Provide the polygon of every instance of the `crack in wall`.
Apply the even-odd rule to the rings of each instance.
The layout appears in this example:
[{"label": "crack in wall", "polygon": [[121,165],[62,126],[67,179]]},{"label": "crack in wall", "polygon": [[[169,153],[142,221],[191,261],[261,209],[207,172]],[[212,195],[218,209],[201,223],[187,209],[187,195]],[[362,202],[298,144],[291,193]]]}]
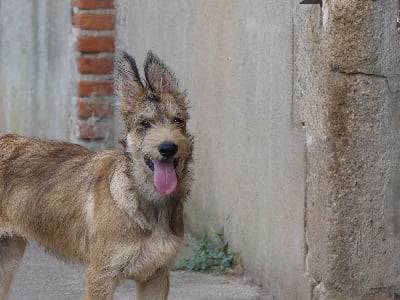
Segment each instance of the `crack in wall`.
[{"label": "crack in wall", "polygon": [[350,71],[340,70],[336,70],[333,68],[332,67],[333,71],[332,69],[333,72],[345,75],[354,76],[360,75],[365,76],[378,78],[383,79],[387,79],[387,76],[382,75],[380,74],[368,73],[360,71]]},{"label": "crack in wall", "polygon": [[397,92],[400,88],[400,87],[396,87],[396,82],[400,81],[399,75],[391,76],[387,76],[382,74],[368,73],[360,71],[349,71],[336,69],[332,68],[332,72],[338,74],[348,76],[362,76],[379,79],[383,79],[386,83],[387,90],[391,93],[393,93]]}]

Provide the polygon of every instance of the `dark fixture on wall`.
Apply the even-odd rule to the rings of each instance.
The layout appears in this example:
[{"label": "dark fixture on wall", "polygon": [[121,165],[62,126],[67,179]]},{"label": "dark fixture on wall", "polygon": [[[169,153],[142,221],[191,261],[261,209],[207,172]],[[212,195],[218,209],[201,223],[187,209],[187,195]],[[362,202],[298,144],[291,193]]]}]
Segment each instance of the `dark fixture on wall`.
[{"label": "dark fixture on wall", "polygon": [[320,4],[322,7],[323,2],[322,4],[322,0],[303,0],[303,1],[299,3],[301,4]]},{"label": "dark fixture on wall", "polygon": [[399,16],[397,18],[397,31],[400,35],[400,13],[399,11]]},{"label": "dark fixture on wall", "polygon": [[396,24],[397,30],[397,31],[400,35],[400,0],[399,0],[399,4],[398,4],[399,6],[398,11]]}]

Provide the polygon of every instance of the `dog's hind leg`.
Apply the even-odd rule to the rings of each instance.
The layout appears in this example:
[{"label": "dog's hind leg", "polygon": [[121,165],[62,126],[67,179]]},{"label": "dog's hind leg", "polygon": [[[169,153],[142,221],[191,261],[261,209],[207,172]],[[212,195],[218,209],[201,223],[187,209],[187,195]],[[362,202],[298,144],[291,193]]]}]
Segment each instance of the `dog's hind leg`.
[{"label": "dog's hind leg", "polygon": [[6,299],[8,293],[11,286],[12,280],[22,258],[26,247],[26,240],[18,236],[4,236],[0,238],[0,299],[2,300]]},{"label": "dog's hind leg", "polygon": [[142,283],[138,282],[136,283],[137,293],[137,300],[166,300],[168,296],[169,290],[169,272],[167,268],[161,269],[147,281]]}]

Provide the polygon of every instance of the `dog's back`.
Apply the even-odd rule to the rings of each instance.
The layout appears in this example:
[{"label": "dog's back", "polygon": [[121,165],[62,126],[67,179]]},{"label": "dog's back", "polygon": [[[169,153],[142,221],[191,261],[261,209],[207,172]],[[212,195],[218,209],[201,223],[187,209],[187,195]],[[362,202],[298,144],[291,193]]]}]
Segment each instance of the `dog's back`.
[{"label": "dog's back", "polygon": [[84,216],[84,204],[82,192],[87,191],[93,183],[84,179],[88,177],[93,170],[93,162],[94,154],[85,148],[78,145],[61,142],[46,141],[14,135],[4,135],[0,140],[0,230],[3,235],[17,235],[29,239],[35,239],[54,252],[67,259],[74,257],[78,260],[83,260],[86,251],[75,245],[84,243],[85,236],[84,227],[75,225],[85,223]]},{"label": "dog's back", "polygon": [[[4,299],[9,289],[12,279],[24,252],[26,245],[26,238],[34,238],[46,244],[46,239],[59,235],[58,239],[62,241],[64,236],[59,234],[63,230],[62,226],[73,226],[73,220],[72,215],[77,215],[76,210],[81,208],[70,204],[71,210],[65,211],[57,211],[54,206],[50,213],[44,206],[52,206],[44,200],[45,195],[53,194],[53,205],[57,206],[55,201],[63,195],[57,190],[57,185],[50,185],[55,180],[68,180],[80,158],[90,155],[89,151],[82,147],[65,143],[42,141],[36,139],[21,137],[14,135],[0,136],[0,299]],[[45,222],[50,222],[54,226],[44,226]],[[62,220],[54,222],[62,213]],[[69,170],[69,174],[61,175],[65,170]],[[67,198],[63,201],[73,201]],[[47,242],[48,246],[54,245]]]}]

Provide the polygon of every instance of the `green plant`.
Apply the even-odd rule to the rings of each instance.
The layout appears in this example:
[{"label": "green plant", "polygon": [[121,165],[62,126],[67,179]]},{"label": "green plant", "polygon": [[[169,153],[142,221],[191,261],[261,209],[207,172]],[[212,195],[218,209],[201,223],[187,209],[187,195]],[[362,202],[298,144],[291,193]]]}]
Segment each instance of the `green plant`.
[{"label": "green plant", "polygon": [[233,251],[228,251],[228,243],[224,243],[222,231],[213,233],[211,240],[206,234],[201,240],[200,239],[194,247],[194,252],[193,256],[181,259],[176,266],[176,269],[181,270],[195,271],[206,272],[211,271],[217,273],[221,273],[231,271],[234,266],[234,261],[237,254]]}]

